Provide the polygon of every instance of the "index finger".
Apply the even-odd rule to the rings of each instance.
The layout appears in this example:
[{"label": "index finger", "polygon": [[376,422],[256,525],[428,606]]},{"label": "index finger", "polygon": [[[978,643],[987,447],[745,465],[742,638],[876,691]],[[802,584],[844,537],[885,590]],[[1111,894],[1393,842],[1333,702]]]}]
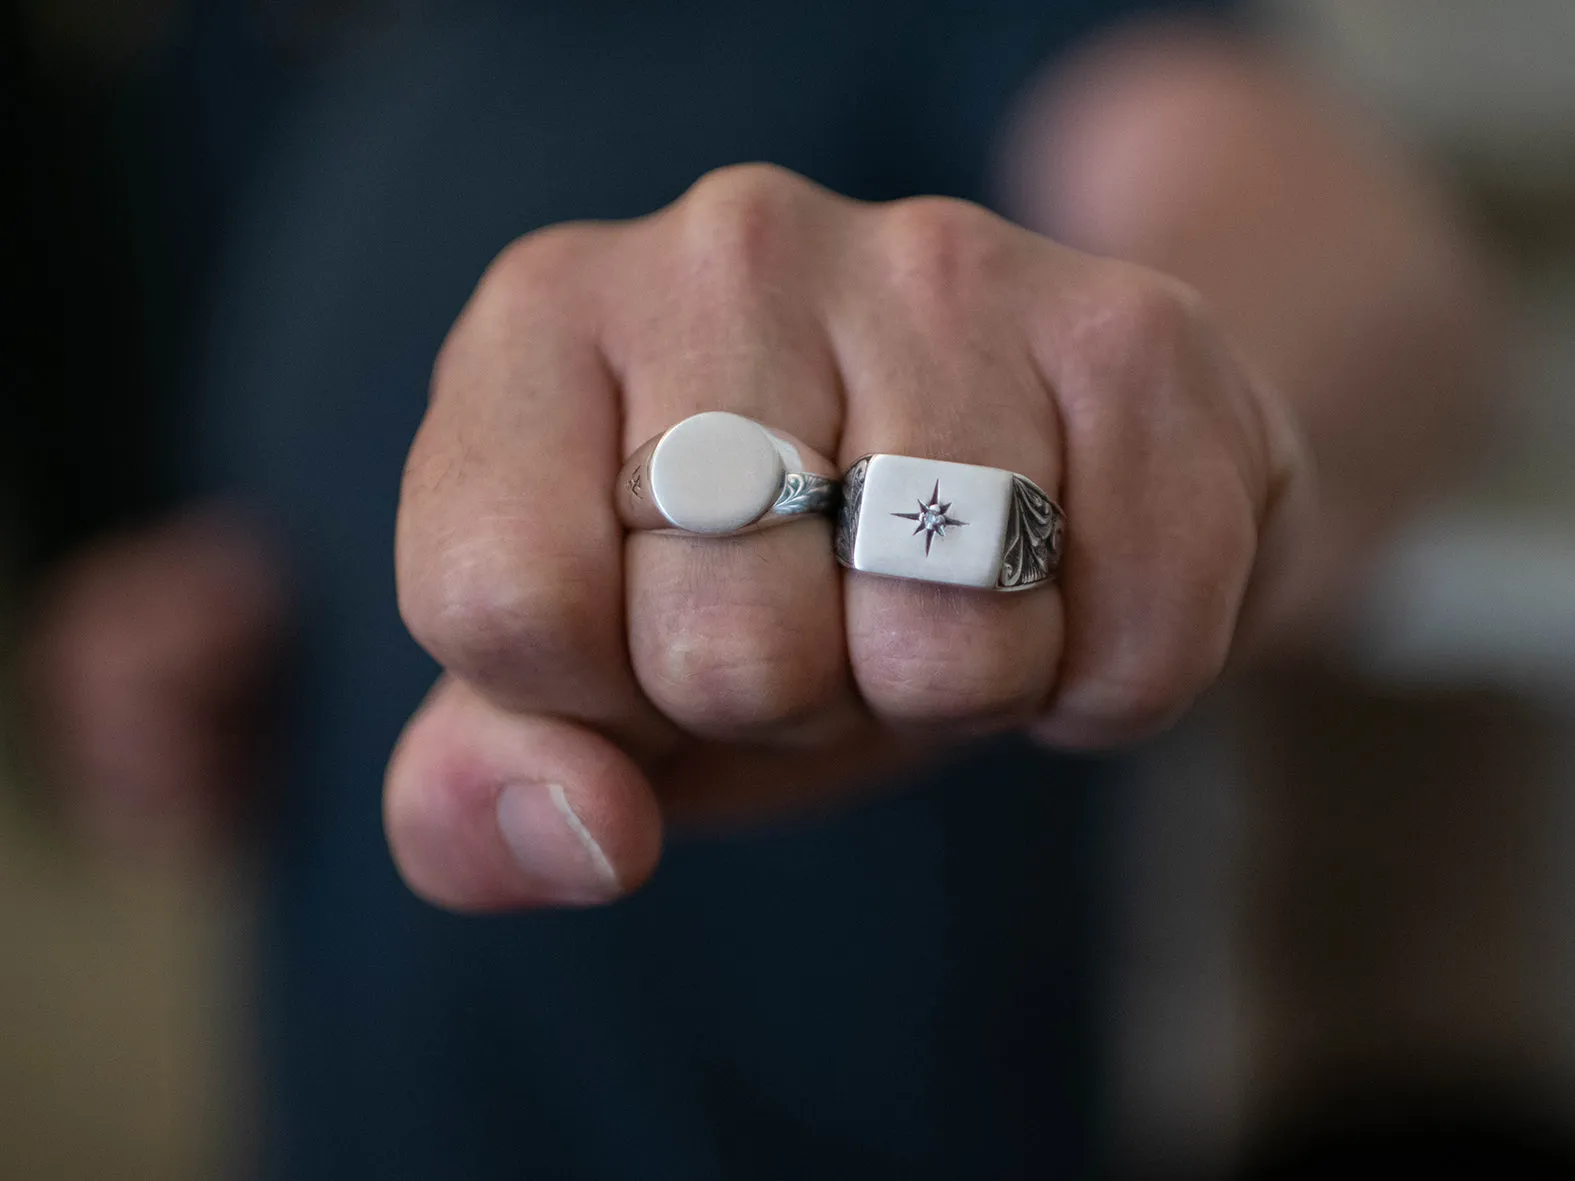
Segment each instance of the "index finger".
[{"label": "index finger", "polygon": [[531,235],[512,246],[488,272],[446,343],[435,370],[429,407],[406,464],[397,529],[396,558],[401,613],[412,635],[447,669],[495,704],[513,713],[547,713],[588,724],[636,750],[665,744],[671,731],[642,695],[629,667],[623,620],[622,532],[609,495],[620,463],[618,394],[596,344],[596,310],[588,277],[613,227],[565,226]]}]

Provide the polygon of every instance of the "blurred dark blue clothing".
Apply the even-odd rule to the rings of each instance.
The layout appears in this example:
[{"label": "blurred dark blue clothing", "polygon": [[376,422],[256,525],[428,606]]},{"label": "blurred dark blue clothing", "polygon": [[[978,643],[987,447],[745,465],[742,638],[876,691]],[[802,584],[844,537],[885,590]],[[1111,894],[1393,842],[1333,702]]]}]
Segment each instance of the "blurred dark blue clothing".
[{"label": "blurred dark blue clothing", "polygon": [[816,4],[564,2],[455,9],[332,64],[296,107],[253,183],[222,262],[196,393],[204,410],[193,449],[275,523],[296,564],[307,627],[274,854],[262,1031],[268,1075],[264,1174],[278,1179],[712,1178],[1080,1176],[1090,1152],[1089,931],[1094,769],[1005,741],[962,756],[900,793],[837,818],[723,840],[674,840],[656,880],[636,898],[598,913],[456,918],[416,902],[394,876],[379,822],[384,757],[436,671],[407,637],[395,612],[391,543],[401,461],[422,412],[431,359],[478,275],[512,236],[554,220],[639,215],[673,199],[703,171],[732,161],[771,160],[861,198],[939,191],[987,201],[993,135],[1033,71],[1091,26],[1145,5],[1076,0]]}]

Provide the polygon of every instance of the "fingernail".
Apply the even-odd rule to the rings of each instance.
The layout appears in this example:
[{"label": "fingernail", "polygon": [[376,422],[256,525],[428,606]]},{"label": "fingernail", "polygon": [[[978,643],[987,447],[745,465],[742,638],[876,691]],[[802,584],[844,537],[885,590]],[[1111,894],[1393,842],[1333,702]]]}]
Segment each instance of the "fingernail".
[{"label": "fingernail", "polygon": [[556,783],[509,784],[500,792],[497,803],[497,825],[504,842],[522,871],[550,902],[587,905],[609,901],[623,892],[616,870],[572,804],[563,786]]}]

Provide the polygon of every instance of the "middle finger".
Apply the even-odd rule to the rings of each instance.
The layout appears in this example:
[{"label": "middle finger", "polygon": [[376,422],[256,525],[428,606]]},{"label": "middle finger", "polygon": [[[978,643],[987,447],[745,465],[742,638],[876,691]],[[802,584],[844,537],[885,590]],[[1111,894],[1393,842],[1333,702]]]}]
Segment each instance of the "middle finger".
[{"label": "middle finger", "polygon": [[[791,434],[825,454],[833,454],[841,416],[841,390],[836,365],[816,313],[800,256],[814,232],[802,223],[812,205],[771,175],[735,170],[706,179],[679,204],[658,215],[644,246],[652,252],[646,273],[661,291],[682,291],[685,297],[659,302],[654,316],[639,291],[624,294],[641,313],[613,317],[622,327],[606,347],[625,388],[625,454],[689,415],[706,410],[729,410]],[[861,716],[847,671],[839,581],[826,518],[813,516],[743,536],[718,538],[635,532],[628,538],[625,565],[630,657],[641,686],[658,709],[692,732],[727,738],[812,739],[843,728]]]}]

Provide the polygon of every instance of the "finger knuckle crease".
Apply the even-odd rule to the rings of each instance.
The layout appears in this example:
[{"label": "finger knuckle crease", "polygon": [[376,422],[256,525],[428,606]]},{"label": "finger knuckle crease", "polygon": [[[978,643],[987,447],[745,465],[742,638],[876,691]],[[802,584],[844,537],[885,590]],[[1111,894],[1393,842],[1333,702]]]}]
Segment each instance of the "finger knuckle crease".
[{"label": "finger knuckle crease", "polygon": [[1008,717],[1027,709],[1036,695],[1036,672],[1010,654],[975,650],[964,660],[946,660],[927,654],[887,650],[875,653],[861,663],[860,683],[879,712],[896,719],[960,721]]},{"label": "finger knuckle crease", "polygon": [[590,580],[564,568],[545,578],[538,569],[530,575],[483,558],[466,561],[451,552],[442,560],[446,570],[428,590],[413,595],[405,607],[406,622],[413,636],[444,666],[477,684],[491,684],[504,679],[549,673],[567,667],[597,647],[594,597],[584,592]]},{"label": "finger knuckle crease", "polygon": [[801,647],[786,647],[782,642],[733,626],[731,635],[700,628],[673,628],[654,643],[648,671],[653,696],[682,721],[720,726],[760,725],[789,721],[813,709],[827,679],[806,666]]},{"label": "finger knuckle crease", "polygon": [[1123,733],[1145,735],[1163,728],[1181,707],[1184,697],[1179,682],[1147,670],[1125,674],[1121,673],[1107,674],[1089,689],[1086,698],[1092,705],[1091,713],[1095,716],[1103,715],[1109,724]]},{"label": "finger knuckle crease", "polygon": [[1113,730],[1136,737],[1151,735],[1167,727],[1215,677],[1224,661],[1205,649],[1193,647],[1113,667],[1099,674],[1078,693],[1085,709],[1094,716],[1102,716]]}]

